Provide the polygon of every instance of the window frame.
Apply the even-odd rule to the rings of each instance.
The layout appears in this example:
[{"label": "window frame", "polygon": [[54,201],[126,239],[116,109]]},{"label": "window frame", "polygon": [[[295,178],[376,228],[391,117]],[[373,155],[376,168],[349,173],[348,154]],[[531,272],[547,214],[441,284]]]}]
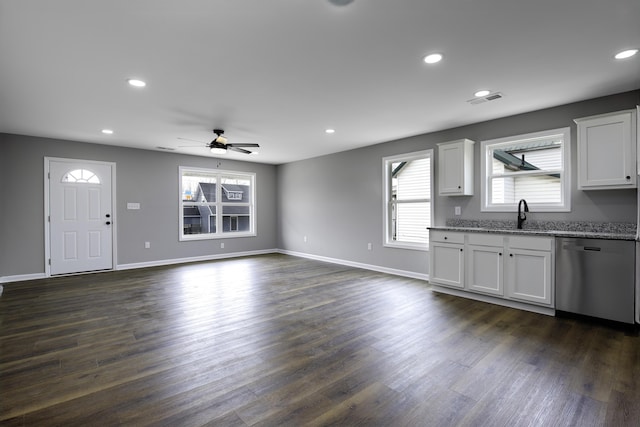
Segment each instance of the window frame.
[{"label": "window frame", "polygon": [[[256,173],[184,166],[179,166],[178,181],[178,186],[179,208],[178,213],[179,221],[179,241],[190,241],[211,240],[244,237],[253,237],[257,235],[256,194],[257,190],[256,185]],[[214,233],[188,234],[184,234],[184,208],[192,204],[185,205],[183,198],[183,177],[185,173],[200,173],[210,176],[215,176],[216,182],[216,202],[207,202],[207,205],[215,207],[216,230]],[[222,187],[221,180],[226,177],[237,177],[250,180],[250,193],[249,201],[245,203],[229,202],[222,201]],[[238,231],[223,231],[223,206],[249,206],[249,231],[240,232]],[[238,216],[237,213],[229,216]]]},{"label": "window frame", "polygon": [[505,177],[514,176],[538,175],[545,172],[560,173],[560,202],[554,203],[527,202],[530,209],[537,212],[571,212],[571,136],[570,127],[566,127],[488,140],[481,141],[481,212],[517,212],[517,202],[506,204],[494,204],[490,203],[492,186],[490,182],[497,176],[492,173],[492,158],[488,150],[501,146],[507,146],[561,135],[563,140],[560,150],[562,158],[560,171],[555,169],[539,172],[519,172],[500,175]]},{"label": "window frame", "polygon": [[415,199],[399,203],[421,203],[428,202],[430,205],[430,222],[427,227],[432,226],[434,215],[434,150],[432,149],[418,151],[384,157],[382,158],[383,180],[383,246],[387,247],[423,251],[429,251],[429,234],[427,231],[427,242],[425,243],[394,241],[392,234],[393,229],[392,224],[393,219],[392,210],[393,206],[398,204],[397,200],[392,200],[392,164],[397,162],[418,160],[428,158],[430,165],[430,178],[429,199]]}]

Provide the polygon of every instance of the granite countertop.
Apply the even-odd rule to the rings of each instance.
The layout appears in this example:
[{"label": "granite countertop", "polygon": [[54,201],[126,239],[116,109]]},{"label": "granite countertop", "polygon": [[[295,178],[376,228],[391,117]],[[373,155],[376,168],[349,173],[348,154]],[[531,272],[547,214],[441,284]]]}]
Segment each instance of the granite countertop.
[{"label": "granite countertop", "polygon": [[557,237],[593,238],[597,239],[628,240],[632,241],[636,240],[636,224],[630,223],[609,223],[562,221],[537,221],[525,222],[523,229],[517,229],[515,221],[495,220],[471,220],[449,219],[445,226],[436,226],[428,228],[431,230],[452,231],[478,233],[508,234]]}]

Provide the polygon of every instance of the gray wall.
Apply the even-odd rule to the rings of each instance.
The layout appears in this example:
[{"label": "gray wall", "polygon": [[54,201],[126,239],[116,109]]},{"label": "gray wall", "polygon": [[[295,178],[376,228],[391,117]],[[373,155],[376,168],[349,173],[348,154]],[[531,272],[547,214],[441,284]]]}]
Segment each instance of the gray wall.
[{"label": "gray wall", "polygon": [[[117,224],[117,265],[140,263],[239,252],[273,249],[277,247],[276,216],[276,166],[222,159],[219,169],[255,172],[257,191],[257,236],[222,240],[226,248],[220,249],[220,240],[210,240],[182,242],[178,241],[179,228],[178,187],[178,165],[216,169],[217,159],[101,145],[5,134],[0,134],[0,198],[2,202],[0,213],[0,276],[44,273],[44,156],[116,162],[116,214],[113,221]],[[127,201],[141,203],[141,210],[126,210]],[[145,240],[151,243],[151,249],[144,249]]]},{"label": "gray wall", "polygon": [[[454,206],[462,206],[462,219],[516,219],[513,213],[486,213],[480,211],[480,141],[562,127],[571,126],[572,196],[572,211],[563,213],[530,213],[528,218],[538,220],[578,220],[624,222],[636,222],[636,190],[618,190],[585,192],[577,190],[576,129],[573,119],[602,113],[633,108],[640,102],[640,90],[611,96],[413,137],[364,148],[278,166],[278,209],[279,247],[286,250],[426,274],[428,273],[428,257],[426,252],[383,247],[382,157],[433,148],[437,159],[436,143],[465,138],[475,140],[475,195],[463,197],[435,197],[435,225],[443,225],[447,218],[454,217]],[[373,251],[367,251],[367,242],[373,243]],[[472,108],[491,108],[480,105]]]},{"label": "gray wall", "polygon": [[[529,219],[551,219],[636,222],[636,191],[625,190],[581,192],[576,189],[576,129],[572,119],[596,114],[632,108],[640,102],[640,90],[418,136],[327,156],[276,166],[222,159],[221,169],[255,172],[257,176],[258,237],[225,239],[225,249],[220,249],[220,240],[178,242],[178,165],[216,168],[218,160],[209,158],[6,134],[0,135],[0,276],[44,273],[43,176],[44,156],[115,162],[117,174],[117,220],[118,265],[140,263],[275,248],[423,274],[429,274],[427,252],[383,247],[382,208],[382,157],[433,148],[440,142],[464,138],[475,140],[475,197],[435,197],[435,224],[441,225],[453,214],[454,206],[462,206],[462,218],[512,219],[512,213],[484,213],[480,211],[480,183],[477,177],[480,170],[480,141],[548,129],[572,126],[572,211],[568,213],[530,213]],[[142,210],[126,210],[126,202],[140,202]],[[144,241],[151,241],[151,249],[144,249]],[[367,250],[367,243],[373,243],[372,251]],[[491,108],[483,105],[472,108]]]}]

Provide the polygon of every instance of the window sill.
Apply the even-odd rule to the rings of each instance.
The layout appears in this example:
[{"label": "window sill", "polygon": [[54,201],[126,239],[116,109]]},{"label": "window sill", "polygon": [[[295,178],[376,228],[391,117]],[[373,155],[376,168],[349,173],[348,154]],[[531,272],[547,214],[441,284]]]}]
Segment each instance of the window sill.
[{"label": "window sill", "polygon": [[213,240],[227,239],[234,238],[253,237],[257,236],[257,233],[252,233],[240,232],[236,233],[230,232],[223,234],[214,234],[216,235],[206,234],[182,235],[179,237],[179,241],[190,241]]},{"label": "window sill", "polygon": [[427,252],[429,248],[428,249],[428,245],[421,244],[401,243],[384,243],[383,246],[385,247],[397,249],[402,249],[411,250],[422,251]]}]

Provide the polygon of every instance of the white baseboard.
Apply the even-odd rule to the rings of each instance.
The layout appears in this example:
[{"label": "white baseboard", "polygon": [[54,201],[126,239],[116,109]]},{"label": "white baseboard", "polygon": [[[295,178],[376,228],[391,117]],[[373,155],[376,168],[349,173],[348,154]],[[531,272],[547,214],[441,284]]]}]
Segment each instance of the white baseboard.
[{"label": "white baseboard", "polygon": [[5,283],[25,281],[43,279],[47,276],[43,273],[35,273],[33,274],[16,275],[10,276],[6,276],[0,277],[0,283]]},{"label": "white baseboard", "polygon": [[[340,259],[327,257],[304,253],[278,249],[269,249],[265,250],[261,250],[229,253],[192,257],[173,259],[167,259],[143,262],[123,264],[118,264],[114,270],[126,270],[195,262],[225,259],[249,256],[261,255],[273,253],[277,253],[331,263],[369,270],[394,275],[428,281],[429,277],[428,274],[423,274],[410,271],[395,269]],[[0,277],[0,283],[6,283],[48,278],[45,273],[30,274]]]},{"label": "white baseboard", "polygon": [[[152,267],[177,264],[213,260],[232,258],[247,256],[260,255],[274,253],[278,253],[278,249],[270,249],[266,250],[262,250],[239,252],[220,254],[193,257],[174,259],[167,259],[145,262],[124,264],[116,265],[114,270],[126,270],[140,268]],[[26,281],[31,280],[44,279],[48,277],[45,273],[36,273],[32,274],[6,276],[0,277],[0,284],[5,283]],[[107,272],[112,270],[103,270]]]},{"label": "white baseboard", "polygon": [[169,265],[195,262],[216,260],[259,255],[274,253],[278,253],[278,249],[268,249],[266,250],[261,250],[229,253],[209,255],[174,259],[166,259],[153,261],[124,264],[120,264],[116,266],[115,270],[128,270],[132,269],[152,267]]},{"label": "white baseboard", "polygon": [[351,261],[304,253],[279,249],[278,252],[283,254],[326,262],[337,264],[385,273],[393,275],[428,281],[429,275],[410,271],[395,269],[374,265]]}]

